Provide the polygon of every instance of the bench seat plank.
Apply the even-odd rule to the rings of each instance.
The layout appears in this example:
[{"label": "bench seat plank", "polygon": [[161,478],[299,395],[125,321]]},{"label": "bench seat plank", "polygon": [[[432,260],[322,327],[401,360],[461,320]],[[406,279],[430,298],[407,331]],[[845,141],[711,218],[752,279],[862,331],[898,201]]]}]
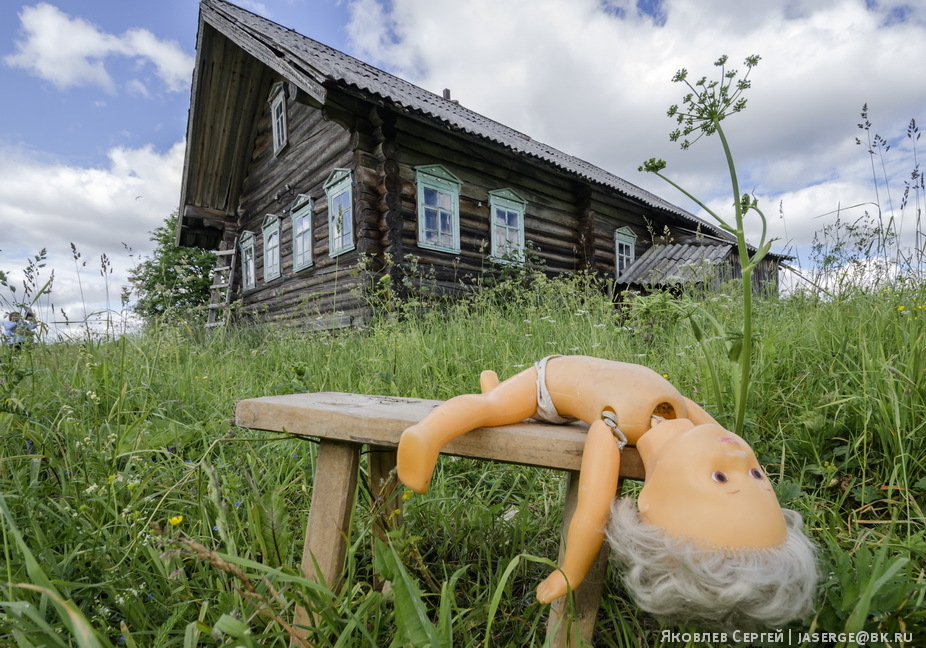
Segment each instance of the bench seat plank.
[{"label": "bench seat plank", "polygon": [[[235,410],[235,425],[242,427],[384,447],[396,447],[403,430],[420,420],[442,401],[421,399],[363,395],[334,392],[320,392],[253,398],[240,401]],[[442,450],[443,454],[570,471],[579,471],[587,426],[582,423],[563,425],[521,422],[517,424],[492,428],[478,428],[448,443]],[[622,453],[620,477],[642,480],[645,473],[636,449],[628,446]]]}]

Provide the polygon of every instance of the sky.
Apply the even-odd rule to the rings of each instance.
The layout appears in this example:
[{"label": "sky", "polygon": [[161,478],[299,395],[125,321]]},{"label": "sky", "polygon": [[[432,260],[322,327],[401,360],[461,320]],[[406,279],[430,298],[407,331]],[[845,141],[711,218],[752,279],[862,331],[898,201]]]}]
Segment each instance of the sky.
[{"label": "sky", "polygon": [[[717,137],[706,138],[684,151],[667,137],[675,125],[665,111],[681,101],[686,89],[671,81],[677,70],[687,68],[692,78],[717,76],[712,62],[725,53],[736,70],[750,54],[762,57],[751,73],[747,108],[724,122],[743,190],[754,194],[766,214],[774,251],[794,256],[793,264],[808,267],[814,234],[837,219],[850,223],[867,213],[900,222],[902,240],[913,242],[917,197],[900,210],[904,186],[914,168],[917,142],[906,135],[912,119],[926,121],[926,0],[467,0],[240,0],[241,6],[439,94],[447,87],[464,106],[609,171],[707,218],[697,205],[657,177],[636,170],[653,156],[668,161],[666,174],[723,216],[730,216],[732,200],[726,162]],[[0,160],[0,269],[17,282],[32,257],[47,251],[39,282],[54,270],[53,294],[40,303],[45,320],[80,320],[85,314],[119,308],[129,269],[152,253],[150,233],[178,208],[198,16],[197,0],[3,0],[0,4]],[[761,228],[755,219],[747,224],[747,236],[756,241]],[[867,104],[870,129],[859,129],[861,107]],[[890,147],[868,148],[876,133]]]}]

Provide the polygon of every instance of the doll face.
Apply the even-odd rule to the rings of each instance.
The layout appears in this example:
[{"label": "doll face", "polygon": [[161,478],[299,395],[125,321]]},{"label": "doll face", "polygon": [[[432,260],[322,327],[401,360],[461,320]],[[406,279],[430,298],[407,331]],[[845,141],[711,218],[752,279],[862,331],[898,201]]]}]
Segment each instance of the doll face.
[{"label": "doll face", "polygon": [[672,536],[688,538],[710,545],[734,548],[766,548],[780,545],[786,539],[786,528],[783,515],[774,492],[752,450],[741,438],[718,425],[708,424],[673,433],[657,446],[649,447],[646,459],[647,475],[638,500],[639,510],[644,521],[664,529]]}]

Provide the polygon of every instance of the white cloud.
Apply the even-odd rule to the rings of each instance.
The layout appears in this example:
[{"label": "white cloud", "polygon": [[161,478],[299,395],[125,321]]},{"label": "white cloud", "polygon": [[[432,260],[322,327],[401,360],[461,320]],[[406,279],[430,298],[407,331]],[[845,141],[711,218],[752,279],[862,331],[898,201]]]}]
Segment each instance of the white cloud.
[{"label": "white cloud", "polygon": [[[106,308],[108,300],[110,308],[119,309],[121,287],[127,284],[128,271],[141,255],[149,255],[153,246],[148,235],[176,210],[185,144],[181,141],[162,154],[149,146],[136,149],[114,148],[108,152],[108,166],[101,168],[84,168],[65,164],[20,150],[4,149],[0,153],[0,229],[4,232],[0,268],[18,279],[29,258],[46,248],[48,256],[47,267],[55,269],[54,292],[47,302],[54,303],[54,317],[59,319],[62,307],[72,320]],[[101,255],[107,255],[112,273],[101,274]],[[71,248],[72,243],[81,257],[75,261]],[[126,254],[125,245],[132,249],[132,255]]]},{"label": "white cloud", "polygon": [[[875,200],[869,155],[854,143],[861,105],[868,102],[874,129],[892,141],[887,170],[898,195],[912,167],[912,155],[902,149],[904,130],[912,117],[926,118],[926,68],[917,63],[926,59],[926,5],[909,6],[897,1],[868,3],[863,0],[771,0],[750,4],[735,0],[663,0],[659,21],[636,11],[636,2],[588,0],[473,0],[463,3],[446,0],[353,0],[348,32],[357,55],[438,93],[447,87],[463,105],[606,169],[693,210],[697,208],[656,177],[636,172],[640,162],[654,156],[669,161],[668,174],[701,198],[724,207],[731,203],[725,162],[717,138],[710,138],[683,152],[667,138],[675,124],[664,114],[669,105],[681,101],[685,88],[669,82],[678,68],[688,68],[694,77],[715,72],[712,63],[724,53],[739,70],[746,55],[759,54],[763,60],[752,73],[748,109],[724,122],[740,174],[741,189],[758,193],[778,237],[806,247],[815,230],[834,217],[813,218],[846,205]],[[781,202],[788,231],[776,222]]]},{"label": "white cloud", "polygon": [[20,13],[22,39],[16,42],[16,52],[4,58],[8,65],[24,69],[35,76],[49,81],[62,90],[86,85],[97,86],[109,93],[116,93],[116,83],[106,68],[106,59],[113,56],[134,58],[153,64],[156,74],[171,93],[185,90],[190,82],[193,60],[176,42],[161,40],[145,29],[130,29],[120,37],[102,31],[96,26],[80,18],[72,18],[51,4],[41,3],[30,7],[24,7]]}]

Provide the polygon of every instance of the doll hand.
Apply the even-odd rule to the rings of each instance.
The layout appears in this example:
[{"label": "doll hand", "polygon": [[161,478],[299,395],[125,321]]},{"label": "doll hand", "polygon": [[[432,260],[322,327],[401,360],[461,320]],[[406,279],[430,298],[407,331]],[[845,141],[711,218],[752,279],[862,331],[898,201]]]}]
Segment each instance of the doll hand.
[{"label": "doll hand", "polygon": [[562,571],[557,570],[551,573],[537,588],[536,594],[538,602],[546,604],[565,595],[568,590],[568,583]]}]

